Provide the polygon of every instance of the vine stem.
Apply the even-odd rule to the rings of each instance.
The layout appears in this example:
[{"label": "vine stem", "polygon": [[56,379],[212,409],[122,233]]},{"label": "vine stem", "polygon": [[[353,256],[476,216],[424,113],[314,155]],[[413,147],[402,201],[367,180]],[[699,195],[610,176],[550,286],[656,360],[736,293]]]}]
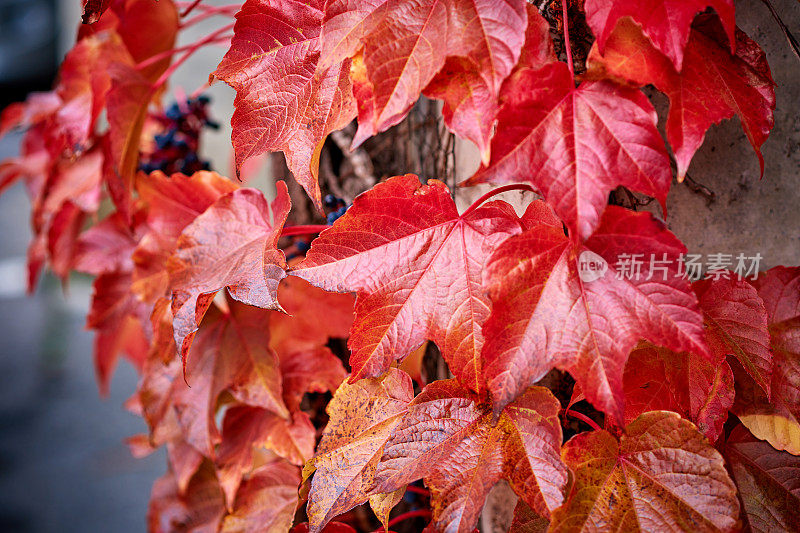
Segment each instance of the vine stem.
[{"label": "vine stem", "polygon": [[414,485],[411,485],[407,486],[407,492],[415,493],[421,495],[426,496],[430,496],[430,492],[426,489],[420,487],[412,486]]},{"label": "vine stem", "polygon": [[599,431],[603,429],[593,420],[587,416],[579,412],[568,409],[564,411],[566,416],[571,416],[577,419],[582,421],[590,426],[595,430]]},{"label": "vine stem", "polygon": [[180,28],[183,29],[187,28],[212,17],[217,16],[227,16],[229,17],[235,15],[240,6],[234,5],[230,5],[226,6],[216,6],[212,8],[203,10],[203,12],[190,19],[185,21],[180,24]]},{"label": "vine stem", "polygon": [[195,0],[185,8],[183,12],[179,13],[181,18],[185,17],[193,11],[202,1],[203,0]]},{"label": "vine stem", "polygon": [[283,237],[312,234],[321,232],[331,227],[332,226],[326,225],[298,225],[294,226],[289,226],[284,228],[281,234],[282,238]]},{"label": "vine stem", "polygon": [[569,34],[568,11],[568,6],[567,4],[568,0],[561,0],[562,8],[562,28],[568,67],[572,78],[574,79],[574,68]]},{"label": "vine stem", "polygon": [[181,65],[199,49],[219,38],[221,34],[222,34],[233,29],[234,24],[232,23],[213,32],[201,40],[195,43],[188,48],[182,56],[169,67],[153,85],[152,90],[155,91],[163,85]]},{"label": "vine stem", "polygon": [[[175,54],[190,50],[194,48],[196,44],[192,44],[183,46],[164,51],[149,57],[139,63],[134,67],[138,70],[141,70],[149,66]],[[228,41],[231,39],[231,35],[219,37],[211,41],[204,43],[204,45]]]},{"label": "vine stem", "polygon": [[519,190],[531,192],[535,192],[532,186],[527,184],[509,184],[498,188],[488,192],[476,200],[460,217],[465,217],[472,213],[476,209],[485,201],[492,197],[507,191],[515,190]]},{"label": "vine stem", "polygon": [[[424,509],[420,510],[409,511],[401,514],[392,519],[388,523],[388,527],[391,527],[402,521],[413,518],[419,517],[430,518],[431,516],[431,511]],[[385,533],[386,530],[382,527],[381,527],[376,530],[372,533]]]},{"label": "vine stem", "polygon": [[800,44],[798,41],[785,24],[778,13],[775,9],[770,0],[762,0],[767,7],[786,38],[796,57],[800,60]]}]

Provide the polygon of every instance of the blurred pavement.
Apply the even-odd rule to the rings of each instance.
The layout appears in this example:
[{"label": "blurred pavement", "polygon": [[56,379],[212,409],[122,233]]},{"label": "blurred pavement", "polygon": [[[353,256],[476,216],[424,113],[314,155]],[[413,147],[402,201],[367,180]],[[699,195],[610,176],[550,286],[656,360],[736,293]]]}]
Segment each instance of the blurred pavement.
[{"label": "blurred pavement", "polygon": [[[94,377],[92,359],[93,334],[83,328],[91,290],[89,278],[73,278],[67,296],[63,294],[59,283],[47,275],[33,297],[24,295],[24,259],[30,232],[28,228],[29,203],[22,185],[18,184],[0,198],[0,532],[136,532],[145,530],[147,504],[152,482],[163,473],[166,464],[162,452],[141,460],[133,459],[123,441],[126,437],[144,431],[146,426],[141,419],[124,411],[122,404],[136,388],[136,372],[124,361],[112,381],[110,398],[100,399]],[[0,141],[0,160],[16,153],[18,137],[12,135]]]}]

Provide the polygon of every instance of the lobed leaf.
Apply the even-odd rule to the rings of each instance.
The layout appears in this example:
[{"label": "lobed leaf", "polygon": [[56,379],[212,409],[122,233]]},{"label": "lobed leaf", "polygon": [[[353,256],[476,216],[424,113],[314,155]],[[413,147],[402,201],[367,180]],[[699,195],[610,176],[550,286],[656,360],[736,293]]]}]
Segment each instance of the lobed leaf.
[{"label": "lobed leaf", "polygon": [[622,87],[606,81],[581,83],[577,88],[566,64],[554,61],[538,69],[521,68],[506,82],[501,97],[502,105],[498,116],[497,133],[491,141],[491,158],[465,184],[482,183],[530,182],[542,195],[568,227],[574,241],[586,240],[599,226],[611,191],[621,185],[656,198],[664,207],[671,180],[667,151],[656,127],[657,117],[651,104],[640,91]]},{"label": "lobed leaf", "polygon": [[323,0],[247,0],[237,15],[231,47],[212,76],[223,80],[236,90],[235,109],[232,119],[232,140],[235,152],[237,172],[248,158],[270,151],[283,151],[290,169],[318,209],[322,210],[321,195],[317,179],[319,154],[324,140],[330,132],[341,128],[351,121],[355,113],[349,76],[350,65],[348,59],[324,68],[318,68]]},{"label": "lobed leaf", "polygon": [[561,503],[567,479],[566,469],[557,456],[562,434],[557,413],[560,406],[549,390],[539,387],[532,388],[505,409],[496,421],[490,409],[480,403],[480,399],[453,380],[432,382],[409,406],[408,411],[387,442],[377,470],[375,492],[390,492],[422,477],[431,491],[435,529],[445,531],[472,532],[491,488],[501,479],[507,479],[516,493],[539,513],[546,516]]},{"label": "lobed leaf", "polygon": [[252,532],[275,533],[283,533],[289,530],[294,519],[295,510],[298,505],[298,486],[300,482],[299,468],[282,461],[273,461],[255,469],[243,484],[237,495],[233,510],[225,516],[220,531],[227,533],[248,533]]},{"label": "lobed leaf", "polygon": [[656,411],[643,414],[628,426],[619,438],[604,430],[579,434],[564,445],[562,457],[574,474],[574,482],[563,506],[552,513],[550,531],[603,531],[614,530],[637,531],[732,531],[736,528],[739,508],[735,487],[726,472],[721,456],[690,422],[683,420],[675,413]]},{"label": "lobed leaf", "polygon": [[753,532],[789,531],[793,529],[800,518],[800,458],[783,451],[775,450],[769,443],[756,439],[741,424],[732,431],[725,444],[724,452],[737,485],[747,524]]},{"label": "lobed leaf", "polygon": [[422,186],[414,174],[392,178],[358,197],[346,214],[314,241],[304,261],[291,273],[325,290],[357,293],[354,321],[348,345],[351,351],[352,381],[384,373],[393,361],[402,359],[428,339],[436,342],[454,374],[469,388],[478,391],[483,389],[480,352],[484,341],[480,327],[489,315],[489,301],[481,286],[482,271],[490,253],[504,239],[520,231],[520,223],[511,206],[503,202],[492,202],[460,217],[444,183],[433,180]]},{"label": "lobed leaf", "polygon": [[775,104],[774,84],[764,52],[740,30],[731,26],[727,36],[720,27],[719,20],[710,16],[701,16],[695,21],[690,35],[682,70],[676,70],[670,61],[654,48],[637,26],[629,21],[622,21],[610,35],[604,48],[594,47],[587,62],[590,71],[602,71],[602,76],[614,76],[639,85],[653,84],[670,98],[670,107],[666,125],[667,138],[675,153],[679,179],[683,179],[693,156],[702,143],[706,132],[712,124],[738,114],[744,131],[757,154],[763,172],[764,161],[760,149],[772,129]]},{"label": "lobed leaf", "polygon": [[734,52],[735,12],[733,0],[651,0],[644,3],[633,0],[587,0],[585,6],[587,22],[597,38],[599,50],[604,54],[611,33],[620,22],[625,23],[624,17],[629,17],[642,28],[643,32],[654,45],[659,50],[671,61],[678,72],[684,67],[684,52],[690,37],[690,27],[697,14],[711,7],[716,11],[730,40],[730,49]]},{"label": "lobed leaf", "polygon": [[[576,245],[566,236],[549,207],[539,200],[532,203],[523,219],[530,229],[502,243],[489,260],[485,277],[493,305],[492,312],[483,329],[486,340],[483,350],[486,380],[497,411],[554,367],[570,371],[591,403],[617,420],[623,420],[623,370],[629,353],[641,338],[680,351],[691,351],[707,357],[700,309],[687,281],[681,277],[678,266],[684,247],[663,225],[648,213],[635,213],[613,205],[607,209],[596,233],[582,245]],[[638,267],[628,255],[632,253],[641,253]],[[642,259],[650,256],[663,261],[659,266]]]},{"label": "lobed leaf", "polygon": [[390,369],[383,377],[364,379],[352,384],[343,382],[326,409],[330,417],[314,457],[304,468],[304,479],[313,474],[307,509],[310,531],[318,532],[335,516],[367,501],[374,485],[375,472],[386,443],[395,427],[399,424],[413,396],[413,387],[410,377],[400,370]]}]

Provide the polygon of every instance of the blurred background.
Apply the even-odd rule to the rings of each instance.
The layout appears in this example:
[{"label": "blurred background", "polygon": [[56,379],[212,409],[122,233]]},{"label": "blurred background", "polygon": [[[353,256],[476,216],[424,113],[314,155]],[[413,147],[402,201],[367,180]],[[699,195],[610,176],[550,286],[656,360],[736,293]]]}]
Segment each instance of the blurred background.
[{"label": "blurred background", "polygon": [[[99,398],[92,361],[93,333],[84,329],[91,293],[91,277],[73,275],[68,288],[63,291],[60,282],[47,274],[34,295],[25,295],[25,255],[31,236],[29,228],[30,204],[22,182],[0,196],[0,531],[7,532],[136,532],[143,531],[152,482],[166,471],[164,450],[143,459],[133,459],[123,439],[146,430],[143,420],[124,410],[123,403],[134,391],[138,375],[125,360],[114,374],[109,398]],[[51,89],[61,59],[73,44],[81,13],[81,0],[0,0],[0,109],[32,92]],[[227,175],[230,152],[230,119],[234,92],[220,82],[205,92],[213,98],[211,114],[221,125],[220,131],[204,130],[203,151],[215,170]],[[173,101],[172,94],[190,93],[203,84],[224,54],[223,47],[206,47],[191,58],[173,79],[166,103]],[[177,46],[194,41],[226,22],[212,19],[183,33]],[[12,132],[0,141],[0,160],[18,155],[19,133]],[[205,5],[228,4],[232,1],[205,0]]]},{"label": "blurred background", "polygon": [[[142,420],[124,411],[122,404],[134,390],[137,378],[133,369],[124,361],[115,373],[109,398],[100,399],[92,367],[92,334],[83,328],[90,295],[90,278],[74,276],[65,290],[51,277],[46,276],[34,296],[25,295],[25,253],[29,240],[29,203],[21,182],[0,197],[0,532],[143,531],[151,484],[165,469],[163,451],[141,460],[132,458],[123,439],[146,430]],[[765,176],[760,180],[758,164],[736,118],[712,129],[690,168],[691,178],[713,193],[713,200],[684,185],[674,184],[668,200],[668,225],[694,253],[762,254],[762,270],[778,264],[800,264],[800,81],[800,60],[794,55],[762,0],[737,0],[737,24],[765,49],[777,86],[776,126],[763,149],[766,162]],[[81,0],[0,0],[0,108],[33,90],[49,90],[60,59],[72,44],[80,16]],[[205,131],[202,150],[214,169],[230,176],[230,117],[234,92],[219,82],[206,92],[212,99],[211,116],[223,126],[218,132]],[[171,86],[172,94],[190,93],[203,84],[226,50],[207,46],[180,69]],[[794,34],[800,35],[800,4],[795,0],[771,0],[777,11]],[[477,153],[466,145],[458,145],[457,179],[468,177],[477,165]],[[183,34],[178,45],[189,43],[221,24],[212,19]],[[19,135],[13,133],[0,140],[0,160],[17,154]],[[666,98],[654,97],[660,113],[666,109]],[[232,1],[206,0],[206,4],[228,4]],[[461,201],[472,195],[459,192]]]}]

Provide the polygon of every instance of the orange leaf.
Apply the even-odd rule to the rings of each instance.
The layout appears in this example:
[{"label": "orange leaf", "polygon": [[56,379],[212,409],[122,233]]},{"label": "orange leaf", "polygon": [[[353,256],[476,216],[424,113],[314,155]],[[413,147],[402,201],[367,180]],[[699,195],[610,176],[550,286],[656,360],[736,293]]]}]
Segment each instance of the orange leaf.
[{"label": "orange leaf", "polygon": [[574,483],[564,505],[553,513],[549,531],[686,531],[701,532],[732,531],[736,528],[739,509],[735,486],[728,476],[721,456],[690,422],[683,420],[675,413],[656,411],[643,414],[628,426],[620,438],[602,430],[579,434],[564,445],[562,457],[574,474]]}]

